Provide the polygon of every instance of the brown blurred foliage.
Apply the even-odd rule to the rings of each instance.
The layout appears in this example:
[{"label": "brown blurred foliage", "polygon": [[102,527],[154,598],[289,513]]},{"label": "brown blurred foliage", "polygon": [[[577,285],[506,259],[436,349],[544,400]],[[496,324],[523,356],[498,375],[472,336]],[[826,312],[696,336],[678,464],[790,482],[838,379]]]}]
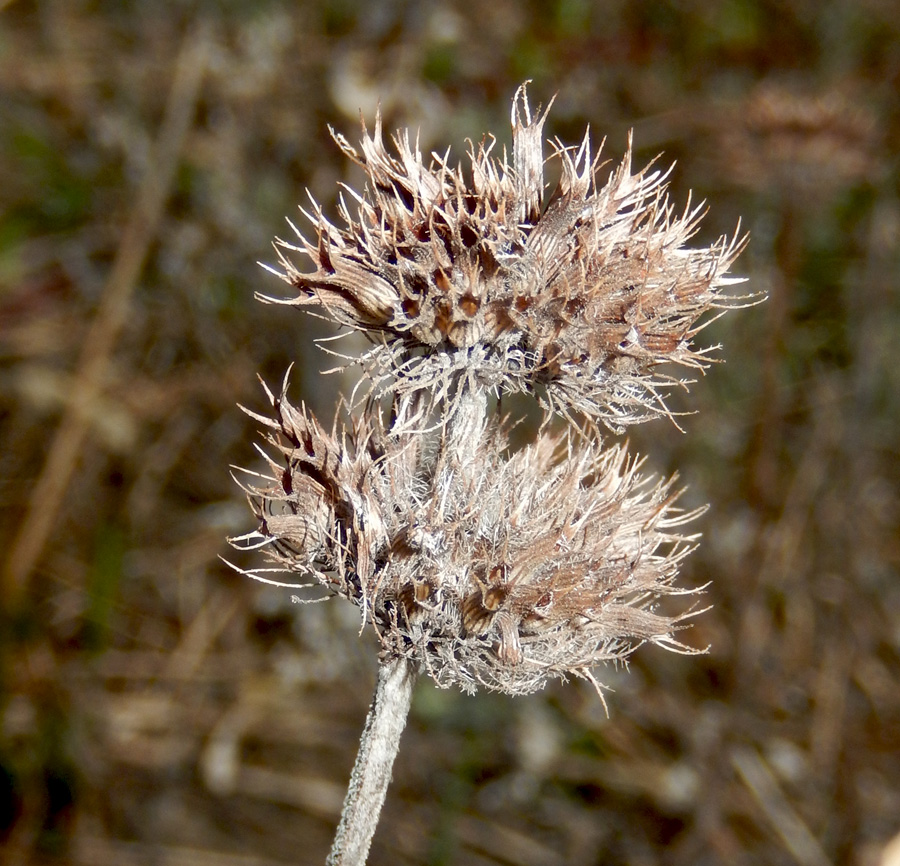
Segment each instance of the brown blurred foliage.
[{"label": "brown blurred foliage", "polygon": [[250,513],[229,476],[228,464],[254,465],[254,425],[234,405],[263,406],[256,373],[276,384],[293,360],[295,393],[327,418],[345,381],[318,375],[331,361],[311,346],[328,329],[297,312],[255,303],[253,291],[280,292],[277,280],[257,267],[309,188],[321,203],[334,202],[338,180],[359,181],[328,136],[328,122],[354,141],[360,108],[370,120],[380,99],[388,127],[422,127],[422,149],[443,148],[506,127],[510,95],[525,77],[536,101],[559,94],[546,131],[575,141],[588,121],[615,157],[633,126],[639,164],[662,150],[679,161],[672,193],[709,199],[706,243],[743,220],[753,238],[737,267],[770,301],[712,326],[728,360],[695,385],[682,433],[663,420],[641,427],[630,438],[662,474],[678,468],[693,504],[714,503],[685,576],[713,605],[688,636],[710,654],[684,659],[646,648],[626,673],[608,671],[610,719],[589,686],[570,682],[529,698],[468,697],[420,683],[371,864],[872,864],[900,828],[900,176],[900,8],[887,0],[594,3],[583,0],[456,2],[108,2],[8,0],[0,6],[0,540],[4,552],[0,668],[0,856],[7,863],[321,864],[328,847],[374,679],[373,639],[341,601],[297,609],[288,592],[254,586],[224,566],[225,536],[250,529]]}]

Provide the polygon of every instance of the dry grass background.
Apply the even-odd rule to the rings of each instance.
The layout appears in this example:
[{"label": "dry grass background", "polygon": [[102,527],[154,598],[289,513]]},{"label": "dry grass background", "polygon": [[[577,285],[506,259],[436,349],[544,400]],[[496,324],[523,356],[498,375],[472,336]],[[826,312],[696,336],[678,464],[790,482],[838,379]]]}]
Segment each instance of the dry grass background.
[{"label": "dry grass background", "polygon": [[709,610],[689,635],[711,653],[691,659],[643,649],[628,672],[608,670],[610,719],[586,685],[572,682],[526,699],[460,695],[420,683],[371,864],[767,864],[897,864],[883,848],[900,830],[900,109],[900,6],[887,0],[594,3],[583,0],[461,2],[108,2],[7,0],[0,8],[0,534],[4,575],[0,649],[0,856],[5,863],[261,866],[324,862],[373,683],[372,641],[342,602],[297,609],[287,592],[256,587],[221,564],[225,536],[250,529],[249,512],[228,475],[228,464],[255,465],[253,425],[234,405],[262,406],[256,372],[274,382],[296,360],[296,392],[327,417],[344,382],[317,375],[329,360],[310,347],[321,328],[300,314],[255,303],[252,291],[280,289],[257,265],[309,187],[321,202],[333,203],[336,181],[357,179],[329,139],[326,123],[354,138],[359,108],[371,119],[380,98],[388,127],[421,126],[423,149],[455,147],[491,129],[507,141],[509,99],[522,79],[543,102],[559,92],[547,131],[572,141],[589,121],[617,156],[632,126],[642,162],[663,150],[678,161],[673,191],[709,198],[708,240],[744,219],[753,241],[736,268],[771,297],[764,306],[731,315],[710,329],[728,358],[695,386],[682,433],[662,421],[639,428],[631,439],[660,473],[679,468],[693,504],[714,503],[683,579],[709,586]]}]

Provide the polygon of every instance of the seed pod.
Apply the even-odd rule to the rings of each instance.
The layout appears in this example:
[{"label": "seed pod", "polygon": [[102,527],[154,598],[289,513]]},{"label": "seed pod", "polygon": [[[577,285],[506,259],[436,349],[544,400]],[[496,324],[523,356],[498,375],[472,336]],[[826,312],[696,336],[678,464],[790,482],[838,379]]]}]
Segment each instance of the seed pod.
[{"label": "seed pod", "polygon": [[[359,606],[365,621],[376,627],[385,657],[407,656],[443,686],[455,684],[470,692],[480,685],[512,694],[539,689],[548,677],[586,676],[598,662],[626,657],[638,644],[649,641],[684,651],[674,636],[686,614],[665,615],[654,608],[660,596],[686,594],[673,584],[681,563],[697,537],[682,534],[679,527],[694,516],[678,510],[672,482],[655,482],[640,475],[638,465],[621,447],[603,448],[579,438],[546,434],[508,458],[506,434],[495,424],[483,422],[468,435],[466,456],[440,445],[444,431],[399,433],[386,430],[378,410],[372,404],[350,428],[327,433],[307,411],[294,409],[284,396],[270,396],[275,417],[266,421],[273,458],[270,483],[250,490],[259,522],[257,532],[241,540],[262,547],[281,570],[311,577]],[[411,414],[401,399],[397,414]]]},{"label": "seed pod", "polygon": [[[690,248],[685,244],[696,231],[705,207],[690,203],[678,214],[666,195],[667,172],[650,166],[632,173],[630,136],[623,160],[604,180],[589,134],[575,147],[551,143],[561,174],[557,190],[547,199],[544,183],[543,129],[548,112],[532,115],[523,85],[514,98],[512,112],[512,163],[493,155],[495,140],[490,136],[469,150],[470,176],[436,153],[427,162],[406,131],[393,136],[394,155],[385,146],[380,113],[371,136],[364,125],[360,151],[339,134],[334,137],[345,154],[365,170],[368,184],[362,194],[348,190],[356,205],[341,200],[341,228],[330,223],[316,204],[308,215],[317,237],[294,244],[278,241],[282,276],[299,294],[280,303],[319,306],[338,323],[369,333],[375,345],[360,361],[376,390],[450,392],[462,377],[494,390],[537,393],[547,408],[567,414],[576,411],[619,431],[624,425],[668,412],[663,399],[670,386],[686,384],[660,368],[674,364],[701,370],[708,364],[707,351],[692,344],[706,314],[736,301],[725,290],[738,281],[725,275],[745,243],[743,238],[722,238],[709,247]],[[288,256],[292,250],[309,258],[314,269],[301,271]]]}]

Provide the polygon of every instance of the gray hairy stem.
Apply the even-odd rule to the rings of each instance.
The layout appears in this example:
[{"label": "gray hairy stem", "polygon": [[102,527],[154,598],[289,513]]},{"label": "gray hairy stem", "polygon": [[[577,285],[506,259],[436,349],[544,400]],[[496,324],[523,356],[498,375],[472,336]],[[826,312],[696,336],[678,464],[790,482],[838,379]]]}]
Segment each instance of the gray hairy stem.
[{"label": "gray hairy stem", "polygon": [[462,473],[467,475],[466,470],[472,461],[472,450],[480,440],[487,411],[487,394],[483,388],[465,383],[459,389],[450,403],[448,410],[449,417],[444,419],[442,449],[444,453],[454,458]]},{"label": "gray hairy stem", "polygon": [[375,694],[368,714],[332,849],[326,861],[326,866],[361,866],[365,863],[391,778],[392,766],[399,748],[400,738],[407,720],[416,673],[411,664],[403,657],[379,665]]},{"label": "gray hairy stem", "polygon": [[[392,658],[379,664],[375,693],[365,724],[332,849],[326,861],[326,866],[364,866],[386,796],[401,735],[406,723],[417,671],[406,658]],[[445,409],[441,449],[463,469],[470,463],[471,447],[479,440],[487,410],[487,397],[482,389],[462,384]]]}]

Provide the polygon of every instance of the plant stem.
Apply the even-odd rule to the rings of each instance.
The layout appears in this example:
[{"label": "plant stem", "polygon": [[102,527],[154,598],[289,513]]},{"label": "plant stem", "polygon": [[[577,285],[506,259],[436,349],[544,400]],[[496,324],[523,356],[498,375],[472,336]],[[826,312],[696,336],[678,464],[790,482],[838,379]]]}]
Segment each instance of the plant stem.
[{"label": "plant stem", "polygon": [[[364,866],[391,778],[391,772],[409,710],[416,673],[415,667],[405,657],[380,663],[374,698],[368,714],[332,849],[326,861],[326,866]],[[468,457],[471,449],[482,433],[487,409],[487,396],[483,389],[470,387],[468,383],[461,383],[453,398],[452,407],[444,421],[441,450],[453,460],[460,472],[470,464]]]},{"label": "plant stem", "polygon": [[326,866],[364,866],[391,778],[392,766],[399,748],[400,737],[405,726],[417,672],[405,658],[398,658],[379,665],[374,698],[368,714],[332,849],[326,861]]}]

